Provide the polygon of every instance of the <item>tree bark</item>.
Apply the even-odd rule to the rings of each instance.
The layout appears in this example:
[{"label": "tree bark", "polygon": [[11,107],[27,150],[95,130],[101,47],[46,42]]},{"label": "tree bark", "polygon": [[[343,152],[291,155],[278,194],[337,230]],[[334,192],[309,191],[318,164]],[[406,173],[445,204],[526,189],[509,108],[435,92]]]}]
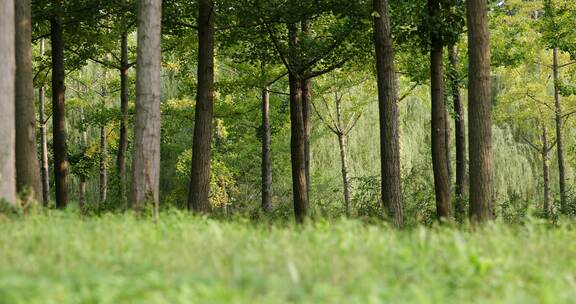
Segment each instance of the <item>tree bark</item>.
[{"label": "tree bark", "polygon": [[[451,197],[451,192],[447,153],[448,147],[446,141],[447,111],[444,102],[444,79],[443,56],[443,43],[440,37],[437,33],[432,32],[431,37],[430,63],[431,79],[431,101],[432,105],[431,122],[431,136],[432,158],[437,216],[439,220],[451,220],[453,215]],[[428,0],[428,6],[431,18],[436,18],[440,9],[438,0]]]},{"label": "tree bark", "polygon": [[492,125],[491,108],[490,42],[487,18],[488,9],[486,0],[468,0],[467,5],[468,36],[469,44],[468,52],[469,56],[469,88],[468,92],[469,110],[469,131],[470,191],[470,201],[469,216],[473,222],[484,222],[493,218],[493,164],[491,130]]},{"label": "tree bark", "polygon": [[193,146],[191,177],[189,189],[188,202],[189,208],[198,213],[206,213],[211,210],[210,195],[211,153],[211,144],[214,98],[214,34],[215,30],[214,13],[214,2],[211,0],[199,0],[199,9],[198,32],[199,37],[198,48],[199,52],[198,56],[198,84],[196,100],[196,107]]},{"label": "tree bark", "polygon": [[558,48],[553,48],[553,72],[554,88],[555,110],[556,138],[559,181],[560,195],[560,208],[562,213],[565,214],[569,211],[567,209],[566,194],[565,162],[564,156],[562,132],[563,118],[562,119],[563,112],[560,98],[559,85],[558,83],[559,77]]},{"label": "tree bark", "polygon": [[[38,89],[39,99],[39,104],[40,132],[41,154],[41,171],[42,193],[43,203],[46,207],[48,205],[50,198],[49,171],[48,147],[47,132],[47,122],[45,106],[46,106],[45,95],[45,87],[43,82]],[[44,57],[45,47],[45,43],[42,37],[40,44],[40,48],[41,56]]]},{"label": "tree bark", "polygon": [[51,49],[52,63],[52,111],[53,133],[53,147],[54,163],[55,183],[56,207],[62,209],[66,207],[68,203],[68,174],[69,168],[67,152],[66,133],[65,98],[65,85],[64,48],[62,18],[62,0],[55,1],[55,10],[54,14],[51,18],[51,41],[52,45]]},{"label": "tree bark", "polygon": [[550,193],[550,184],[549,161],[549,148],[547,130],[546,126],[544,124],[542,132],[542,151],[541,151],[543,166],[544,200],[543,209],[545,217],[548,218],[551,216]]},{"label": "tree bark", "polygon": [[30,0],[20,0],[15,2],[15,8],[16,24],[15,28],[16,34],[15,44],[16,52],[16,104],[15,108],[16,114],[16,160],[17,182],[17,190],[22,193],[27,193],[38,202],[41,201],[41,189],[40,174],[36,142],[36,123],[32,65],[31,30],[31,11]]},{"label": "tree bark", "polygon": [[[308,78],[304,78],[301,83],[302,91],[302,97],[303,117],[304,121],[305,143],[305,155],[306,175],[306,179],[308,187],[307,195],[309,200],[311,184],[311,173],[310,169],[311,155],[310,145],[311,125],[311,119],[312,85],[312,79]],[[309,29],[308,22],[305,20],[301,22],[301,30],[304,36],[309,34]]]},{"label": "tree bark", "polygon": [[454,119],[455,125],[456,166],[456,182],[455,186],[456,202],[455,208],[456,218],[463,219],[465,215],[465,202],[464,195],[466,180],[467,161],[466,158],[466,137],[464,113],[460,92],[459,67],[459,62],[457,46],[454,44],[449,47],[449,57],[452,71],[449,76],[451,83],[454,111],[456,115]]},{"label": "tree bark", "polygon": [[[300,223],[304,222],[308,214],[309,203],[308,198],[308,186],[306,176],[306,147],[305,125],[303,111],[302,84],[302,79],[300,75],[296,75],[295,70],[289,71],[290,104],[291,140],[291,155],[292,177],[293,191],[294,209],[296,221]],[[289,41],[291,57],[295,59],[297,43],[297,26],[294,24],[289,24]]]},{"label": "tree bark", "polygon": [[[79,207],[82,208],[86,205],[86,172],[81,172],[79,178]],[[87,130],[84,128],[82,132],[81,143],[82,155],[85,156],[88,145],[88,137]],[[84,109],[82,106],[80,109],[80,118],[83,126],[85,123],[85,118]]]},{"label": "tree bark", "polygon": [[272,174],[271,151],[271,137],[270,114],[270,98],[269,85],[266,83],[262,92],[262,125],[261,129],[262,135],[262,162],[261,166],[262,188],[262,209],[266,212],[270,212],[272,209]]},{"label": "tree bark", "polygon": [[400,168],[400,153],[398,127],[397,87],[394,63],[394,57],[388,0],[373,0],[373,9],[376,13],[373,18],[374,36],[374,42],[376,54],[376,60],[378,91],[380,130],[381,168],[381,198],[385,209],[393,219],[395,226],[400,228],[404,226]]},{"label": "tree bark", "polygon": [[125,198],[126,188],[126,169],[125,160],[128,147],[128,118],[129,96],[129,88],[128,69],[129,71],[127,33],[123,32],[121,39],[121,65],[120,72],[121,88],[120,101],[121,115],[119,140],[116,163],[117,167],[120,185],[121,197],[123,199]]},{"label": "tree bark", "polygon": [[131,190],[131,202],[136,211],[141,211],[145,205],[149,201],[154,204],[154,210],[158,211],[159,197],[160,159],[160,89],[161,55],[160,41],[161,37],[161,0],[140,0],[138,11],[138,31],[136,101],[136,111],[134,135],[133,174]]},{"label": "tree bark", "polygon": [[0,73],[3,77],[0,77],[0,201],[4,201],[12,204],[16,202],[16,178],[15,147],[16,143],[14,127],[15,125],[15,90],[16,52],[14,43],[15,39],[15,22],[14,1],[10,0],[0,0],[0,42]]},{"label": "tree bark", "polygon": [[105,126],[101,126],[100,131],[100,148],[99,146],[100,152],[99,158],[100,166],[100,171],[99,178],[100,176],[99,190],[99,194],[100,202],[103,202],[107,200],[107,187],[108,182],[107,169],[107,137],[106,130]]},{"label": "tree bark", "polygon": [[341,101],[341,97],[336,92],[335,101],[336,105],[337,135],[338,139],[340,156],[341,166],[341,171],[343,183],[344,205],[346,217],[350,217],[350,207],[351,197],[350,190],[349,173],[348,164],[346,134],[348,130],[345,129],[343,118]]}]

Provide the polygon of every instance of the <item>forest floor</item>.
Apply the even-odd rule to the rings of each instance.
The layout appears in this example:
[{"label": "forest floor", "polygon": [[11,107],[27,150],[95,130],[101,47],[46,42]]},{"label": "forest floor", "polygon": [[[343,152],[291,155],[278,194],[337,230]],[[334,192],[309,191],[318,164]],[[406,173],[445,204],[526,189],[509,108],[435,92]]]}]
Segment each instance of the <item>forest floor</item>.
[{"label": "forest floor", "polygon": [[162,214],[158,222],[129,215],[110,215],[88,218],[68,213],[53,212],[49,215],[34,215],[12,218],[0,215],[0,303],[305,303],[572,303],[576,297],[576,226],[570,223],[557,228],[549,228],[542,224],[515,226],[496,224],[481,229],[417,228],[399,232],[383,226],[369,225],[354,221],[321,222],[298,227],[290,225],[256,225],[248,221],[223,222],[199,218],[179,213]]}]

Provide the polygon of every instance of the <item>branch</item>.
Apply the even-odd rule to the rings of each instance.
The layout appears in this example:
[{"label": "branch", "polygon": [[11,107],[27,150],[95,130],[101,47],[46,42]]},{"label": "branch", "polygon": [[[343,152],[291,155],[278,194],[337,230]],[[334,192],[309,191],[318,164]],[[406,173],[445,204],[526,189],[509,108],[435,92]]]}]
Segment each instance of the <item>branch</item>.
[{"label": "branch", "polygon": [[525,137],[522,135],[520,135],[521,139],[525,141],[525,142],[530,145],[529,146],[538,151],[542,150],[541,149]]},{"label": "branch", "polygon": [[[327,122],[326,121],[322,115],[321,115],[316,106],[314,102],[311,102],[312,105],[315,112],[319,118],[330,130],[332,132],[335,134],[340,134],[340,132],[334,126]],[[333,121],[331,117],[329,118]]]},{"label": "branch", "polygon": [[407,98],[420,84],[420,82],[417,82],[413,84],[411,88],[407,91],[400,97],[399,98],[397,102],[400,102]]},{"label": "branch", "polygon": [[327,73],[339,68],[341,68],[344,64],[350,60],[350,58],[347,58],[337,63],[322,70],[321,70],[314,72],[310,72],[309,74],[305,75],[305,78],[308,79],[320,76]]},{"label": "branch", "polygon": [[267,30],[269,34],[274,46],[278,53],[281,58],[282,61],[287,69],[289,73],[293,73],[293,70],[287,60],[280,48],[279,44],[276,37],[273,33],[268,24],[266,23],[264,23],[265,27]]}]

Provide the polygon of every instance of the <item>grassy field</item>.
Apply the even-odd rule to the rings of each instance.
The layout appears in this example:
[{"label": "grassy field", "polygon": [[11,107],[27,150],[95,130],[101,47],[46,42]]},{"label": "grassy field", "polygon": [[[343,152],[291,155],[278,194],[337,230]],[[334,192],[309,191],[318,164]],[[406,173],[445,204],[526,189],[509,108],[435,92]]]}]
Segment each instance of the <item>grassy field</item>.
[{"label": "grassy field", "polygon": [[464,232],[447,228],[420,228],[398,232],[383,226],[371,226],[352,221],[317,223],[303,227],[258,225],[242,221],[226,222],[195,218],[179,213],[163,214],[157,223],[128,215],[87,218],[56,212],[50,215],[37,215],[20,218],[0,217],[0,303],[331,303],[573,303],[576,299],[576,229],[571,224],[554,230],[534,223],[520,228],[495,225],[471,232]]}]

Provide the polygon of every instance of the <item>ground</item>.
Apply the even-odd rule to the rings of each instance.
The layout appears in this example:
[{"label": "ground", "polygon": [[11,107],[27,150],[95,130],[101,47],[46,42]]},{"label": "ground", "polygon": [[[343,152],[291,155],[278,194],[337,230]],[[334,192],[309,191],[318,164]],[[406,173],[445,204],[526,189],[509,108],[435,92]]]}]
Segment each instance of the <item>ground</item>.
[{"label": "ground", "polygon": [[571,303],[576,297],[576,226],[569,223],[553,228],[541,223],[533,223],[522,226],[495,224],[479,229],[431,228],[415,228],[399,232],[383,225],[370,225],[354,221],[317,222],[300,227],[289,225],[257,225],[248,221],[236,220],[229,222],[197,218],[178,212],[163,213],[157,222],[128,215],[108,215],[100,217],[87,217],[54,211],[47,214],[10,217],[0,215],[0,303],[313,303]]}]

